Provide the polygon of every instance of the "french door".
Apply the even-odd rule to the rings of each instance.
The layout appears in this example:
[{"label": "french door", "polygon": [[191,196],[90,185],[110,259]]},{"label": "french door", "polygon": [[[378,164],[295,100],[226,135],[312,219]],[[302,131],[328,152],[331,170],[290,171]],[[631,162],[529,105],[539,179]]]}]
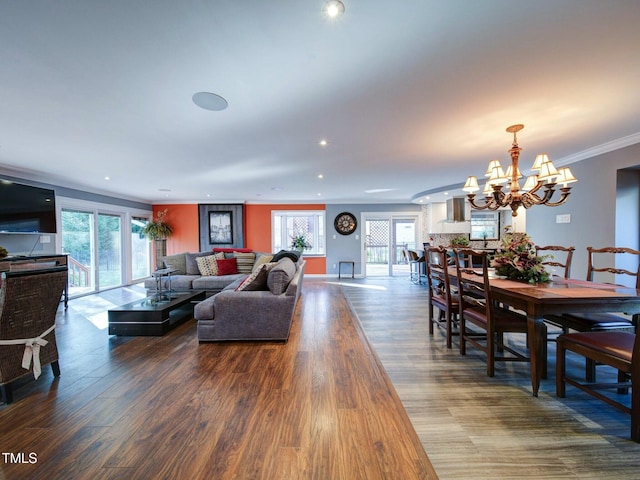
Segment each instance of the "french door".
[{"label": "french door", "polygon": [[69,295],[74,296],[94,292],[103,289],[123,285],[123,252],[122,215],[85,210],[79,210],[62,208],[61,212],[62,228],[61,238],[62,244],[62,252],[68,255],[69,261]]},{"label": "french door", "polygon": [[364,276],[382,276],[409,275],[409,267],[402,254],[403,248],[422,250],[422,246],[418,246],[418,224],[419,218],[417,214],[383,214],[363,213],[365,232],[363,239],[363,259],[362,263],[365,267]]}]

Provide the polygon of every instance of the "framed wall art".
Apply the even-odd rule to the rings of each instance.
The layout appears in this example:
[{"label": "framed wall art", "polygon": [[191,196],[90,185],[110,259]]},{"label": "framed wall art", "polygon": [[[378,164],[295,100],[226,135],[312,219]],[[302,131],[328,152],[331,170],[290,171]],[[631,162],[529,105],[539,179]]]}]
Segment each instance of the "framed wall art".
[{"label": "framed wall art", "polygon": [[213,245],[233,244],[233,225],[232,221],[233,213],[232,211],[211,211],[209,214],[209,219],[208,223],[209,227],[209,243]]}]

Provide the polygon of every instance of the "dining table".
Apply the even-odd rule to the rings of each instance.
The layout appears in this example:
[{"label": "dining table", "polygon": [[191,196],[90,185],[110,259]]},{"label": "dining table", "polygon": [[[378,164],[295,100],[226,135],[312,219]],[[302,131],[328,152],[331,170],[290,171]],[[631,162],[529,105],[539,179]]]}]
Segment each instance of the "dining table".
[{"label": "dining table", "polygon": [[[573,313],[619,312],[633,316],[635,321],[640,315],[640,290],[623,286],[552,276],[550,282],[533,284],[500,277],[492,273],[488,276],[493,300],[526,313],[529,339],[531,379],[533,395],[537,398],[544,364],[544,346],[547,340],[543,324],[545,316]],[[469,276],[469,280],[481,283],[482,279],[473,279]]]}]

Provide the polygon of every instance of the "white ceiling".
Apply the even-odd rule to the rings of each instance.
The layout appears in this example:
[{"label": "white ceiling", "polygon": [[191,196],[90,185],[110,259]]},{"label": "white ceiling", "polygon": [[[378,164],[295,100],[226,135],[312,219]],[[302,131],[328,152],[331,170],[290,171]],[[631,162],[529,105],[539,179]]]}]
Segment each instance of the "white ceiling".
[{"label": "white ceiling", "polygon": [[[640,142],[640,0],[396,0],[343,0],[347,10],[341,19],[331,22],[321,14],[323,0],[137,0],[132,2],[84,0],[0,2],[0,173],[155,203],[247,201],[252,202],[388,203],[409,202],[421,192],[462,185],[468,174],[482,175],[490,158],[508,159],[511,137],[504,129],[515,122],[527,125],[518,137],[522,151],[521,169],[528,170],[536,153],[546,152],[560,164],[583,157],[585,153]],[[195,106],[190,97],[201,90],[220,94],[230,103],[226,111],[212,112]],[[325,148],[317,143],[324,137],[330,142]]]}]

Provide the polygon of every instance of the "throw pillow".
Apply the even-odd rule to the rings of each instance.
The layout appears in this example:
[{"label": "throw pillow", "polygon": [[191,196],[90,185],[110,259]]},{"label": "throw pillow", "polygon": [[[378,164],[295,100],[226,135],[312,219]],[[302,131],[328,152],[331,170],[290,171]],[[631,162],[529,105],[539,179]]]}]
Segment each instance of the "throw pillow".
[{"label": "throw pillow", "polygon": [[274,254],[272,261],[276,262],[283,258],[290,258],[293,262],[297,262],[298,261],[300,257],[300,253],[295,251],[292,251],[282,250]]},{"label": "throw pillow", "polygon": [[218,276],[218,271],[217,260],[214,254],[209,256],[197,257],[196,260],[199,271],[202,276]]},{"label": "throw pillow", "polygon": [[278,295],[284,293],[295,274],[296,270],[296,266],[290,258],[286,257],[277,262],[277,265],[272,268],[268,274],[267,283],[268,288],[273,294]]},{"label": "throw pillow", "polygon": [[255,253],[246,253],[235,251],[234,256],[237,262],[237,268],[239,273],[243,273],[250,274],[252,271],[253,265],[255,261]]},{"label": "throw pillow", "polygon": [[200,275],[201,273],[196,260],[198,257],[209,256],[215,255],[212,252],[201,252],[197,253],[186,253],[186,275]]},{"label": "throw pillow", "polygon": [[162,258],[165,268],[171,268],[177,271],[173,274],[180,275],[186,275],[186,253],[181,253],[168,256]]},{"label": "throw pillow", "polygon": [[236,289],[236,291],[252,291],[267,290],[267,280],[269,271],[277,264],[274,262],[272,263],[266,263],[262,264],[259,268],[247,277]]},{"label": "throw pillow", "polygon": [[261,254],[257,254],[259,255],[256,260],[254,265],[252,271],[256,271],[264,264],[272,262],[273,256],[274,255]]},{"label": "throw pillow", "polygon": [[236,258],[230,258],[228,259],[220,259],[216,260],[217,265],[218,269],[218,275],[222,276],[227,275],[238,274],[237,263]]}]

